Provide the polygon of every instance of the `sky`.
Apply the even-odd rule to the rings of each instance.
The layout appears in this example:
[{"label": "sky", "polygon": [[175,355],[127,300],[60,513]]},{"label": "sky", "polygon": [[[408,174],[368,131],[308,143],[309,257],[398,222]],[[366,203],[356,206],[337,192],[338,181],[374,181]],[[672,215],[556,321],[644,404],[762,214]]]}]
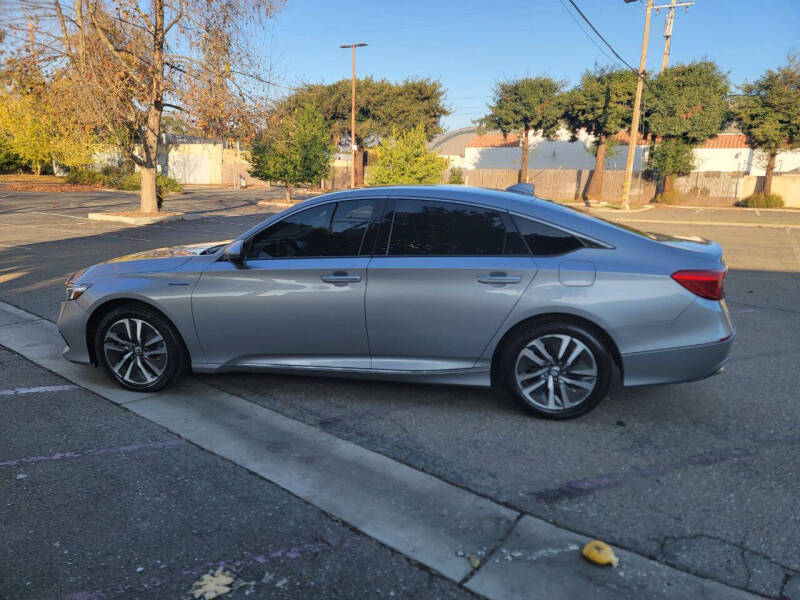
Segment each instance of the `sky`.
[{"label": "sky", "polygon": [[[396,80],[425,77],[439,80],[447,91],[446,103],[454,113],[442,121],[446,130],[467,126],[484,115],[496,81],[528,76],[545,75],[574,84],[588,67],[620,63],[594,35],[570,6],[568,0],[354,0],[289,0],[266,29],[260,45],[271,58],[278,81],[290,86],[305,82],[330,82],[351,77],[351,53],[338,45],[356,42],[368,43],[368,47],[357,49],[357,75]],[[800,0],[697,0],[693,7],[676,11],[669,64],[708,58],[717,62],[735,85],[758,77],[764,70],[785,64],[788,52],[800,53]],[[644,3],[619,0],[574,0],[595,26],[626,61],[638,68],[645,11]],[[660,69],[664,43],[665,10],[653,15],[647,62],[648,71]],[[669,4],[669,0],[656,0],[656,5]]]}]

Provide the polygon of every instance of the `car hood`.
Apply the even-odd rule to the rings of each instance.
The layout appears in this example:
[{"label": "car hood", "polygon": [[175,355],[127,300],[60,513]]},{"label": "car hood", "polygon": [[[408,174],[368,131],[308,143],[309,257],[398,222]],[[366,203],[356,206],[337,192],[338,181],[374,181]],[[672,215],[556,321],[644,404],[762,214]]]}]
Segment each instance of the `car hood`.
[{"label": "car hood", "polygon": [[103,264],[154,259],[189,257],[204,254],[208,250],[225,244],[229,241],[222,241],[158,248],[131,254],[108,260]]},{"label": "car hood", "polygon": [[178,268],[193,257],[210,253],[229,242],[225,241],[211,242],[158,248],[122,256],[98,264],[79,274],[81,278],[99,275],[109,275],[133,273],[156,272],[170,271]]}]

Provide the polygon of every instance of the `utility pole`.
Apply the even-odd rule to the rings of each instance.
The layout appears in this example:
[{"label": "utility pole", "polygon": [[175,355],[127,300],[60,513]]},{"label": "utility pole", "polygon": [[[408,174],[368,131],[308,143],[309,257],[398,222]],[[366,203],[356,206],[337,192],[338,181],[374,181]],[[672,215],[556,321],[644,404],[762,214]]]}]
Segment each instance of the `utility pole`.
[{"label": "utility pole", "polygon": [[629,195],[633,169],[633,165],[638,138],[638,132],[640,117],[640,109],[645,75],[646,59],[648,44],[651,15],[654,4],[654,0],[647,0],[643,38],[634,104],[628,151],[626,162],[625,176],[622,190],[621,209],[626,210],[630,209],[629,200]]},{"label": "utility pole", "polygon": [[671,5],[669,9],[669,12],[666,18],[664,32],[665,42],[661,68],[661,74],[666,69],[669,56],[674,17],[676,0],[671,0]]},{"label": "utility pole", "polygon": [[[670,37],[667,37],[662,65],[662,72],[665,67],[668,56],[670,40],[672,29],[672,19],[674,15],[674,8],[685,5],[687,12],[689,6],[694,5],[694,0],[679,3],[675,0],[671,0],[671,5],[654,6],[654,0],[647,0],[643,37],[635,96],[628,152],[626,161],[625,176],[622,189],[621,208],[626,211],[630,208],[629,197],[633,171],[633,166],[638,138],[641,104],[646,73],[646,59],[648,46],[651,15],[653,9],[670,8],[670,14],[668,18],[668,26]],[[626,4],[635,0],[624,0]],[[668,31],[665,27],[665,36]]]},{"label": "utility pole", "polygon": [[355,132],[355,105],[356,83],[356,48],[368,46],[366,43],[355,43],[342,45],[339,48],[352,48],[352,74],[351,97],[351,178],[351,188],[354,188],[356,184],[356,175],[355,166],[357,146]]},{"label": "utility pole", "polygon": [[[665,22],[664,34],[665,40],[664,52],[662,60],[661,70],[662,74],[667,67],[670,50],[671,40],[674,22],[675,8],[678,7],[686,7],[686,11],[688,12],[688,8],[694,4],[694,0],[687,2],[677,3],[677,0],[671,0],[671,4],[669,6],[669,12],[667,15]],[[657,6],[655,9],[657,13],[662,8],[668,8],[665,6]]]}]

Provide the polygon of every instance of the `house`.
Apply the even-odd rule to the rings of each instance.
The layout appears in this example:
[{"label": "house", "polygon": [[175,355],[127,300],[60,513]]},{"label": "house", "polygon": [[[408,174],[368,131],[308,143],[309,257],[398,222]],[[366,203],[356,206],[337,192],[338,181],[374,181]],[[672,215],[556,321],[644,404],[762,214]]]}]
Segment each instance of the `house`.
[{"label": "house", "polygon": [[[763,176],[766,159],[764,153],[750,148],[744,135],[734,128],[707,140],[694,149],[696,172],[723,172],[759,176]],[[529,139],[528,168],[532,170],[543,169],[592,170],[595,165],[595,157],[592,151],[593,136],[580,132],[574,142],[567,130],[561,129],[552,141],[531,132]],[[439,152],[448,158],[453,166],[465,169],[519,169],[521,165],[520,135],[514,133],[504,136],[499,132],[490,132],[480,135],[476,135],[464,144],[463,153],[457,155]],[[623,170],[625,166],[629,136],[625,131],[612,136],[612,148],[607,149],[606,170]],[[800,152],[782,152],[777,156],[775,174],[800,172]],[[646,162],[649,141],[640,142],[637,147],[633,171],[640,171]]]}]

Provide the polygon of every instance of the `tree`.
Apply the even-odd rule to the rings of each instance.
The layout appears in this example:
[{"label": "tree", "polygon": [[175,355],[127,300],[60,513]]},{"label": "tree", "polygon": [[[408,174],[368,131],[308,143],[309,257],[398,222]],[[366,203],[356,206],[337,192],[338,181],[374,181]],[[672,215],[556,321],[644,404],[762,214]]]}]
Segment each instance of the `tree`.
[{"label": "tree", "polygon": [[448,166],[448,160],[427,149],[424,124],[419,124],[415,128],[398,134],[397,128],[393,130],[392,135],[378,147],[376,164],[372,167],[368,180],[369,185],[416,184],[431,184],[440,183]]},{"label": "tree", "polygon": [[742,95],[734,103],[734,115],[739,127],[747,137],[750,146],[765,151],[767,158],[763,192],[771,194],[773,177],[777,153],[783,150],[792,150],[800,148],[800,61],[795,57],[790,57],[788,64],[776,70],[767,70],[759,79],[752,83],[746,83],[741,87]]},{"label": "tree", "polygon": [[[712,61],[702,61],[689,64],[680,64],[664,70],[649,86],[651,93],[647,94],[645,121],[647,129],[662,142],[675,142],[670,150],[662,152],[660,156],[673,155],[686,146],[692,148],[723,130],[731,118],[728,100],[729,86],[727,76]],[[663,163],[660,172],[664,177],[664,193],[671,189],[674,177],[681,172],[668,170],[671,165],[685,164],[685,161],[670,160]],[[651,152],[650,161],[659,156],[659,152]]]},{"label": "tree", "polygon": [[70,167],[81,167],[89,163],[94,152],[101,148],[101,144],[91,130],[87,130],[80,122],[75,120],[58,102],[60,87],[58,83],[48,86],[46,91],[28,91],[24,94],[0,93],[0,133],[5,135],[9,149],[38,175],[44,166],[55,162]]},{"label": "tree", "polygon": [[536,77],[498,83],[495,88],[493,104],[489,108],[489,114],[477,121],[481,127],[499,129],[505,136],[514,131],[520,132],[522,139],[522,157],[519,181],[527,182],[527,174],[529,135],[531,131],[539,132],[544,136],[550,138],[554,136],[559,126],[563,113],[559,95],[565,83],[546,77]]},{"label": "tree", "polygon": [[[9,29],[21,43],[20,50],[71,82],[66,100],[81,104],[88,125],[94,127],[115,144],[141,171],[140,207],[143,212],[156,212],[159,208],[155,182],[164,109],[185,110],[186,81],[207,81],[209,72],[244,93],[247,83],[270,84],[261,78],[254,54],[247,42],[252,36],[248,29],[271,15],[282,0],[153,0],[144,3],[136,0],[77,0],[71,5],[68,0],[10,0],[4,10],[10,24]],[[225,36],[225,44],[230,50],[222,62],[204,61],[203,40],[208,47],[208,36]]]},{"label": "tree", "polygon": [[253,142],[251,151],[252,161],[251,175],[269,181],[276,181],[284,183],[286,187],[286,199],[291,200],[291,187],[303,184],[318,184],[327,171],[334,151],[330,138],[330,134],[320,112],[312,104],[307,104],[299,110],[293,118],[285,118],[274,127]]},{"label": "tree", "polygon": [[660,177],[664,178],[677,175],[687,175],[694,169],[695,164],[692,146],[679,139],[670,138],[660,143],[651,145],[646,169],[648,176]]},{"label": "tree", "polygon": [[631,123],[637,75],[628,69],[614,70],[599,68],[583,74],[580,84],[566,94],[563,101],[565,121],[574,138],[581,129],[595,137],[594,144],[596,163],[589,184],[584,194],[584,199],[601,201],[605,166],[608,151],[609,138],[620,131],[629,129]]},{"label": "tree", "polygon": [[[402,131],[409,130],[422,122],[427,140],[442,132],[441,118],[452,113],[444,104],[445,91],[440,82],[429,79],[407,79],[400,83],[392,83],[385,79],[376,80],[371,77],[356,80],[356,142],[363,147],[379,144],[382,138],[390,136],[394,126]],[[331,132],[333,141],[350,138],[351,80],[347,79],[330,84],[307,84],[282,100],[275,109],[279,112],[289,113],[310,101],[319,108]]]}]

